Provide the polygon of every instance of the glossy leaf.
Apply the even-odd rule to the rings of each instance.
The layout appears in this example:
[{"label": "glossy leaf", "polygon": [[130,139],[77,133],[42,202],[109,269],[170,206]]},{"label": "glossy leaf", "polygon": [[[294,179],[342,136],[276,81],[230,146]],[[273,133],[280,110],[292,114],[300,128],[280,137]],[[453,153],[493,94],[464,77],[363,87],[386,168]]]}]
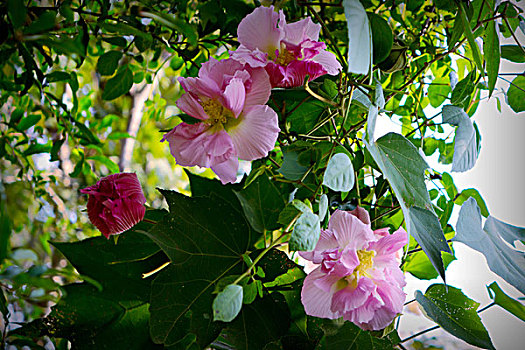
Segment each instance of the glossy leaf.
[{"label": "glossy leaf", "polygon": [[368,12],[367,14],[370,25],[371,32],[373,45],[373,60],[374,64],[378,64],[385,60],[389,55],[393,45],[393,36],[392,31],[387,21],[377,14]]},{"label": "glossy leaf", "polygon": [[307,211],[303,212],[296,222],[291,236],[289,242],[290,250],[295,251],[310,251],[314,249],[320,236],[320,224],[319,217],[311,212]]},{"label": "glossy leaf", "polygon": [[133,75],[130,69],[126,66],[119,71],[116,75],[107,81],[104,90],[102,94],[102,99],[107,100],[112,100],[125,94],[129,92],[133,84]]},{"label": "glossy leaf", "polygon": [[501,48],[501,57],[510,61],[517,63],[524,63],[525,61],[525,54],[522,50],[521,48],[516,45],[502,45]]},{"label": "glossy leaf", "polygon": [[218,321],[231,322],[239,313],[241,309],[243,302],[243,290],[242,286],[230,284],[222,291],[216,296],[214,300],[212,305],[213,309],[213,317],[214,321]]},{"label": "glossy leaf", "polygon": [[357,0],[343,0],[343,6],[347,24],[349,46],[348,53],[348,72],[359,74],[368,74],[372,61],[371,55],[372,51],[372,40],[370,26],[367,14],[362,4]]},{"label": "glossy leaf", "polygon": [[484,55],[486,62],[486,67],[488,80],[489,96],[490,97],[495,87],[496,82],[498,78],[499,69],[500,63],[500,44],[498,34],[499,34],[496,28],[496,22],[490,20],[487,24],[483,38],[483,45]]},{"label": "glossy leaf", "polygon": [[428,288],[424,295],[420,291],[416,291],[416,299],[428,317],[437,323],[446,331],[470,344],[487,349],[495,349],[487,331],[483,325],[477,311],[479,304],[465,296],[460,289],[440,284],[434,284]]},{"label": "glossy leaf", "polygon": [[341,192],[348,192],[354,187],[355,179],[354,169],[350,158],[344,153],[335,153],[330,159],[323,178],[323,184],[334,191]]},{"label": "glossy leaf", "polygon": [[121,59],[123,55],[121,51],[112,50],[105,53],[99,57],[96,68],[98,72],[102,75],[113,75],[118,67],[118,63],[120,59]]},{"label": "glossy leaf", "polygon": [[[433,266],[429,259],[424,252],[421,251],[411,254],[403,266],[404,271],[408,272],[414,276],[419,279],[426,280],[437,278],[439,275],[435,268]],[[448,253],[442,253],[443,258],[443,262],[445,271],[449,265],[452,261],[456,260],[455,256]]]},{"label": "glossy leaf", "polygon": [[518,301],[510,297],[504,293],[496,282],[494,282],[487,287],[490,296],[494,301],[494,303],[498,305],[514,315],[520,319],[525,322],[525,305]]},{"label": "glossy leaf", "polygon": [[474,167],[478,157],[479,151],[476,136],[476,132],[472,122],[468,115],[460,107],[449,105],[447,105],[442,108],[443,122],[448,123],[457,127],[454,142],[454,153],[452,167],[452,171],[463,172],[469,170]]},{"label": "glossy leaf", "polygon": [[486,221],[484,229],[482,229],[481,222],[482,219],[480,210],[474,198],[469,198],[462,206],[460,211],[456,229],[456,235],[453,240],[464,243],[471,248],[477,250],[485,256],[488,265],[491,270],[523,293],[525,293],[525,253],[517,250],[510,246],[508,240],[515,235],[518,237],[522,236],[523,228],[512,227],[491,217]]},{"label": "glossy leaf", "polygon": [[511,84],[507,92],[507,97],[508,103],[512,110],[517,113],[525,111],[525,76],[518,76],[513,79]]}]

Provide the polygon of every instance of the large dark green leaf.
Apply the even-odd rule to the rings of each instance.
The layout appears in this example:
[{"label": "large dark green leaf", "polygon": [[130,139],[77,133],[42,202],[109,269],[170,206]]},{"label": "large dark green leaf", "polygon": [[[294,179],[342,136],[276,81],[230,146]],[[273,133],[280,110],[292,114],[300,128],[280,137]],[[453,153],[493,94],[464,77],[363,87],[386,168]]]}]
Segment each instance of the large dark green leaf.
[{"label": "large dark green leaf", "polygon": [[200,197],[188,198],[176,192],[161,190],[168,203],[170,212],[148,234],[168,256],[172,262],[171,266],[163,270],[153,282],[151,291],[150,322],[151,334],[155,342],[170,346],[195,341],[199,347],[205,347],[217,337],[224,324],[219,322],[213,322],[212,306],[214,285],[223,277],[242,273],[243,260],[242,256],[250,246],[254,233],[242,213],[228,202],[213,194],[209,197]]},{"label": "large dark green leaf", "polygon": [[498,305],[514,315],[524,321],[525,321],[525,306],[517,300],[513,299],[503,292],[497,283],[493,282],[492,284],[487,287],[491,298],[495,301],[493,302]]},{"label": "large dark green leaf", "polygon": [[525,293],[525,254],[515,249],[514,240],[523,240],[523,233],[525,229],[512,226],[504,223],[494,218],[489,216],[483,229],[481,225],[482,217],[478,206],[474,198],[469,198],[462,206],[459,214],[454,241],[461,242],[478,251],[484,255],[490,269],[515,287],[523,293]]},{"label": "large dark green leaf", "polygon": [[473,345],[487,349],[494,349],[491,340],[487,331],[483,325],[477,311],[479,304],[465,296],[460,289],[440,284],[434,284],[428,288],[424,295],[420,291],[416,291],[416,299],[423,309],[428,317],[437,323],[448,332],[457,337]]},{"label": "large dark green leaf", "polygon": [[373,51],[373,60],[374,64],[378,64],[385,60],[389,55],[393,45],[393,36],[392,31],[387,21],[377,14],[368,12],[367,14],[371,29],[372,33]]},{"label": "large dark green leaf", "polygon": [[27,9],[24,1],[16,0],[7,0],[7,6],[8,14],[10,18],[14,28],[21,27],[25,23],[27,14]]},{"label": "large dark green leaf", "polygon": [[389,350],[393,349],[393,344],[387,339],[376,338],[369,332],[361,329],[350,322],[345,322],[343,326],[338,329],[334,334],[327,334],[325,338],[321,341],[320,346],[315,349],[320,350],[339,349],[354,350]]},{"label": "large dark green leaf", "polygon": [[508,103],[511,108],[517,113],[525,111],[525,76],[517,76],[512,82],[507,92]]},{"label": "large dark green leaf", "polygon": [[98,72],[102,75],[113,75],[118,67],[118,63],[124,54],[120,51],[112,50],[105,53],[99,57],[96,68]]},{"label": "large dark green leaf", "polygon": [[277,221],[280,213],[286,205],[287,200],[272,181],[271,183],[266,173],[256,178],[247,188],[240,191],[235,192],[242,206],[245,216],[256,231],[261,232],[265,230],[272,231],[280,227]]},{"label": "large dark green leaf", "polygon": [[112,100],[125,94],[130,90],[133,84],[133,74],[129,68],[125,66],[113,77],[107,81],[102,94],[102,99],[107,100]]},{"label": "large dark green leaf", "polygon": [[290,325],[290,312],[282,294],[278,293],[272,293],[248,305],[244,305],[242,311],[234,321],[226,326],[223,331],[222,336],[227,342],[233,345],[235,349],[244,350],[252,349],[254,350],[263,349],[265,345],[278,339],[287,332]]},{"label": "large dark green leaf", "polygon": [[[429,167],[412,143],[401,135],[394,133],[390,133],[373,142],[374,138],[374,132],[373,128],[368,131],[365,141],[365,145],[383,174],[389,182],[402,208],[409,234],[413,236],[425,252],[444,281],[445,279],[445,271],[440,251],[451,252],[445,238],[438,218],[433,211],[433,207],[424,180],[424,172]],[[368,124],[375,125],[376,113],[369,113]],[[378,107],[370,106],[371,110]]]}]

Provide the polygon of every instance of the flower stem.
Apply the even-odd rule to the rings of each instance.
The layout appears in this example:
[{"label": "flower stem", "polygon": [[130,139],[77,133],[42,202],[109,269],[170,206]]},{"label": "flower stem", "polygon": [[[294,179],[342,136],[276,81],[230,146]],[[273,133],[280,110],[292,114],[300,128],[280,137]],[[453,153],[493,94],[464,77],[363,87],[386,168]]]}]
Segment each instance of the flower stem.
[{"label": "flower stem", "polygon": [[155,225],[157,224],[157,222],[146,218],[145,218],[141,221],[145,222]]}]

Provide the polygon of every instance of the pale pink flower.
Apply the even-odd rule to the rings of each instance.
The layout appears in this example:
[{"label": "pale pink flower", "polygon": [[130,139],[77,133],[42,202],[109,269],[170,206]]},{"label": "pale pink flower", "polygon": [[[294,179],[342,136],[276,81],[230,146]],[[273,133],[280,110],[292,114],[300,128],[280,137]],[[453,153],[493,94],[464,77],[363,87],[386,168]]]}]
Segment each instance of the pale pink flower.
[{"label": "pale pink flower", "polygon": [[246,63],[253,67],[264,67],[269,74],[272,87],[295,87],[302,86],[307,75],[310,81],[325,74],[337,75],[342,68],[334,54],[326,50],[326,43],[318,41],[321,25],[313,23],[310,17],[288,24],[282,10],[275,12],[272,5],[270,8],[261,6],[245,17],[238,26],[238,39],[241,44],[236,51],[231,53],[231,57],[242,63]]},{"label": "pale pink flower", "polygon": [[321,230],[321,236],[313,252],[300,252],[300,255],[318,265],[304,280],[301,297],[306,313],[311,316],[334,319],[342,317],[365,330],[379,330],[385,328],[402,310],[406,295],[402,289],[406,284],[403,273],[400,269],[396,254],[408,241],[406,232],[401,227],[391,235],[386,228],[373,231],[370,227],[370,220],[367,212],[362,208],[351,212],[337,210],[330,218],[327,230]]},{"label": "pale pink flower", "polygon": [[100,231],[107,239],[111,235],[118,234],[128,230],[143,219],[145,215],[145,209],[144,205],[146,201],[139,181],[136,174],[132,173],[118,173],[101,178],[95,185],[80,190],[81,193],[89,195],[87,206],[88,216],[90,220]]},{"label": "pale pink flower", "polygon": [[263,68],[252,68],[231,59],[218,61],[212,58],[202,65],[197,78],[178,78],[186,93],[177,100],[177,106],[184,112],[196,119],[197,123],[193,124],[181,123],[165,135],[163,139],[169,141],[170,151],[180,166],[198,166],[211,168],[218,176],[223,184],[235,182],[239,165],[238,158],[249,161],[265,157],[274,147],[279,131],[277,113],[269,107],[265,105],[269,98],[271,91],[268,74]]}]

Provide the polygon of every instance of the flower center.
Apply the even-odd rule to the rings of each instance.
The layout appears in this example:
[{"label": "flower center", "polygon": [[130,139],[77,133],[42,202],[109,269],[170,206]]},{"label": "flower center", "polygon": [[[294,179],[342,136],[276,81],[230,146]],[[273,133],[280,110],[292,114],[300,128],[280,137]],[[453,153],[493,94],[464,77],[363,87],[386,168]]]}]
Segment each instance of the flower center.
[{"label": "flower center", "polygon": [[357,253],[360,263],[356,268],[353,273],[359,272],[359,275],[363,275],[366,274],[369,269],[372,268],[373,264],[373,258],[375,255],[375,251],[373,251],[359,250]]},{"label": "flower center", "polygon": [[286,66],[296,59],[295,55],[290,51],[283,47],[282,47],[278,55],[275,60],[276,63],[282,66]]},{"label": "flower center", "polygon": [[239,119],[236,119],[231,111],[223,106],[218,100],[214,99],[207,99],[200,102],[205,112],[209,117],[208,119],[203,121],[205,123],[210,125],[210,131],[217,132],[223,129],[229,130],[231,128],[237,125],[240,121]]}]

